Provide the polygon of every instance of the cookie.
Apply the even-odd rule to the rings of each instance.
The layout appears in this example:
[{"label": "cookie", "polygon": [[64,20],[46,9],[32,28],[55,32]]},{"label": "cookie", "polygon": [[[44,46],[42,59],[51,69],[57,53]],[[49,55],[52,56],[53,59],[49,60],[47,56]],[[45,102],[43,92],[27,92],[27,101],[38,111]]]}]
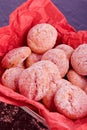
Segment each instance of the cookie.
[{"label": "cookie", "polygon": [[18,91],[18,80],[19,76],[22,72],[24,69],[19,67],[14,67],[16,68],[12,68],[6,69],[2,76],[1,81],[3,85],[9,88],[10,88],[15,91]]},{"label": "cookie", "polygon": [[47,93],[46,96],[44,96],[43,100],[42,100],[44,104],[46,107],[47,108],[51,111],[55,111],[56,110],[55,107],[54,100],[54,96],[56,92],[59,87],[65,86],[69,84],[70,86],[71,83],[64,79],[60,78],[56,80],[55,83],[51,83],[50,86],[50,88]]},{"label": "cookie", "polygon": [[43,69],[42,65],[35,63],[36,64],[34,64],[28,68],[24,70],[21,74],[19,78],[19,89],[20,93],[30,99],[37,101],[41,100],[46,94],[49,88],[49,78],[48,74],[45,69]]},{"label": "cookie", "polygon": [[87,76],[87,44],[82,44],[80,45],[76,48],[72,54],[71,59],[71,64],[74,70],[79,74],[85,76]]},{"label": "cookie", "polygon": [[66,74],[69,68],[69,61],[67,57],[66,56],[65,52],[63,50],[59,49],[51,49],[49,50],[43,54],[41,60],[50,60],[51,61],[55,64],[56,64],[59,70],[61,77],[64,77]]},{"label": "cookie", "polygon": [[26,46],[22,47],[16,48],[12,50],[7,53],[6,54],[3,58],[1,63],[3,68],[8,68],[15,67],[22,63],[31,53],[31,51],[29,47]]},{"label": "cookie", "polygon": [[74,85],[66,85],[68,86],[63,86],[58,89],[54,97],[54,101],[57,111],[69,118],[72,119],[79,119],[85,117],[87,114],[87,104],[86,99],[87,101],[87,96],[85,92],[81,89]]},{"label": "cookie", "polygon": [[58,33],[56,29],[51,25],[47,23],[40,23],[42,24],[38,24],[32,27],[29,31],[27,37],[27,44],[31,49],[33,52],[40,54],[42,54],[48,50],[54,47],[55,44],[57,39]]},{"label": "cookie", "polygon": [[80,75],[73,70],[69,70],[67,74],[67,77],[68,79],[72,84],[77,86],[81,88],[81,89],[85,89],[85,87],[87,84],[87,79],[83,76]]},{"label": "cookie", "polygon": [[65,53],[68,59],[70,59],[71,55],[74,50],[71,46],[64,44],[59,44],[61,45],[57,45],[55,48],[64,50]]},{"label": "cookie", "polygon": [[41,56],[43,55],[37,54],[32,52],[26,59],[25,62],[26,67],[29,67],[33,64],[41,60]]},{"label": "cookie", "polygon": [[25,70],[23,72],[20,76],[19,81],[19,87],[20,93],[24,95],[30,99],[33,99],[37,101],[42,99],[47,93],[47,92],[50,88],[50,85],[55,83],[57,80],[61,78],[59,71],[56,65],[50,61],[43,60],[35,63],[31,66]]}]

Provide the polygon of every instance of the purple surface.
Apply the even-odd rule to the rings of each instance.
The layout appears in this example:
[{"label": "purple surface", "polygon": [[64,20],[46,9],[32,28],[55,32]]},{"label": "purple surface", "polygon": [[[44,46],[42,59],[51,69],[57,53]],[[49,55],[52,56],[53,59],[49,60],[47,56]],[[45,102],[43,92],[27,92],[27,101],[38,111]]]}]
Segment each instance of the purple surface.
[{"label": "purple surface", "polygon": [[76,30],[87,30],[87,0],[53,0],[53,1],[60,10],[66,17],[66,18],[70,24],[74,27],[75,27]]},{"label": "purple surface", "polygon": [[[65,16],[69,23],[70,24],[77,30],[87,30],[87,0],[52,0],[53,2],[60,10]],[[14,10],[21,4],[27,0],[0,0],[0,26],[4,26],[8,24],[9,14]]]},{"label": "purple surface", "polygon": [[0,0],[0,27],[3,26],[7,25],[9,20],[9,16],[12,11],[14,10],[20,5],[27,0]]}]

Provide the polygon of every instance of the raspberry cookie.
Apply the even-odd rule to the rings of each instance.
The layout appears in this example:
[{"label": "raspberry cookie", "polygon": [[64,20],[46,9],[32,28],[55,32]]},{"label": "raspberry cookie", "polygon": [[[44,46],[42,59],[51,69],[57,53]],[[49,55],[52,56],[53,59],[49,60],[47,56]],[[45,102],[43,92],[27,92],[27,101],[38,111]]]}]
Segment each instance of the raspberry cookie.
[{"label": "raspberry cookie", "polygon": [[42,55],[34,53],[31,53],[29,57],[28,56],[25,62],[26,66],[26,67],[30,67],[32,64],[37,62],[41,60]]},{"label": "raspberry cookie", "polygon": [[29,98],[30,99],[32,99],[38,101],[42,99],[46,94],[49,88],[49,78],[48,74],[45,69],[44,70],[42,66],[37,64],[36,62],[35,64],[34,64],[30,67],[24,70],[21,74],[19,78],[19,90],[21,94]]},{"label": "raspberry cookie", "polygon": [[19,79],[19,87],[20,93],[24,95],[30,99],[33,99],[37,101],[42,99],[47,93],[50,87],[50,85],[55,83],[57,79],[58,80],[60,78],[61,78],[59,71],[56,65],[50,61],[46,61],[44,60],[42,61],[38,61],[40,62],[35,63],[30,67],[25,70],[24,70]]},{"label": "raspberry cookie", "polygon": [[64,50],[65,53],[68,59],[70,59],[71,55],[74,50],[71,46],[65,44],[61,44],[55,47],[55,48]]},{"label": "raspberry cookie", "polygon": [[67,57],[66,56],[65,52],[63,50],[59,49],[50,49],[50,50],[43,54],[42,58],[40,59],[43,60],[49,60],[53,62],[55,64],[56,64],[59,70],[61,77],[64,77],[67,72],[69,68],[69,61]]},{"label": "raspberry cookie", "polygon": [[45,97],[44,95],[43,101],[44,105],[51,111],[55,111],[54,97],[54,96],[56,92],[59,87],[66,86],[72,84],[70,82],[64,79],[60,78],[61,79],[57,79],[55,83],[51,84],[50,83],[50,88],[47,93]]},{"label": "raspberry cookie", "polygon": [[19,76],[22,72],[24,69],[19,67],[14,67],[16,68],[12,68],[6,69],[2,76],[1,80],[3,85],[9,88],[10,88],[15,91],[18,91],[18,80]]},{"label": "raspberry cookie", "polygon": [[40,23],[42,24],[38,24],[31,28],[28,33],[27,38],[27,43],[29,47],[30,47],[33,52],[40,54],[42,54],[48,50],[54,47],[54,45],[55,45],[58,33],[56,29],[51,25],[47,23]]},{"label": "raspberry cookie", "polygon": [[76,48],[72,54],[71,59],[71,64],[73,68],[78,74],[82,75],[87,76],[87,44],[82,44],[80,45]]},{"label": "raspberry cookie", "polygon": [[83,89],[85,89],[85,87],[87,84],[87,79],[83,76],[80,75],[73,70],[69,70],[68,74],[67,72],[67,77],[68,79],[72,84],[77,86]]},{"label": "raspberry cookie", "polygon": [[87,114],[87,104],[86,99],[87,101],[87,96],[85,92],[81,89],[73,85],[66,85],[68,86],[63,86],[58,89],[55,95],[54,100],[55,105],[58,111],[59,112],[63,114],[67,117],[71,119],[77,119],[85,117]]},{"label": "raspberry cookie", "polygon": [[29,47],[26,46],[22,47],[16,48],[10,51],[6,54],[2,60],[2,62],[1,63],[3,68],[8,68],[15,67],[22,63],[31,53],[31,51]]}]

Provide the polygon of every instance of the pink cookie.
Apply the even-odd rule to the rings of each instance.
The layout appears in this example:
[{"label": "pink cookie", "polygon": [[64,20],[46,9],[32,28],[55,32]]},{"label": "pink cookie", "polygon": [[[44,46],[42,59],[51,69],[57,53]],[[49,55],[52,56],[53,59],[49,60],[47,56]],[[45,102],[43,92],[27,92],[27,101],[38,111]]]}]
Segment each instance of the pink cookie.
[{"label": "pink cookie", "polygon": [[3,85],[14,90],[14,91],[18,91],[18,80],[19,76],[22,72],[24,69],[23,68],[15,67],[16,68],[12,68],[5,70],[5,71],[2,76],[1,80]]},{"label": "pink cookie", "polygon": [[77,119],[85,117],[87,114],[87,104],[86,99],[87,101],[87,96],[85,92],[81,89],[76,86],[72,85],[66,85],[68,86],[63,86],[58,89],[55,95],[54,100],[55,105],[58,111],[59,112],[63,114],[67,117],[71,119]]},{"label": "pink cookie", "polygon": [[42,55],[34,53],[31,53],[29,57],[28,56],[25,62],[27,68],[28,67],[29,67],[33,64],[41,60],[41,57]]},{"label": "pink cookie", "polygon": [[55,45],[58,33],[56,29],[51,25],[47,23],[40,23],[42,24],[38,24],[31,28],[28,33],[27,39],[27,43],[29,47],[30,47],[33,52],[40,54],[42,54],[48,50],[54,47],[54,45]]},{"label": "pink cookie", "polygon": [[54,96],[58,88],[59,90],[59,87],[66,86],[72,84],[70,82],[64,79],[59,78],[59,80],[58,78],[54,84],[52,84],[54,83],[50,84],[50,88],[47,93],[46,96],[43,97],[43,102],[46,107],[51,111],[55,111],[56,110],[55,107],[54,100]]},{"label": "pink cookie", "polygon": [[19,89],[22,94],[26,96],[30,99],[39,100],[43,98],[47,93],[47,92],[49,89],[51,85],[51,84],[55,84],[56,80],[59,80],[57,79],[61,78],[59,71],[56,65],[50,61],[43,60],[41,61],[40,61],[36,63],[35,63],[30,67],[23,72],[20,77],[19,82]]},{"label": "pink cookie", "polygon": [[1,65],[2,63],[2,67],[7,68],[15,67],[22,63],[31,53],[31,51],[29,47],[26,46],[22,47],[16,48],[10,51],[6,54],[2,60]]},{"label": "pink cookie", "polygon": [[87,44],[83,44],[81,45],[80,45],[76,48],[72,54],[71,59],[71,64],[73,68],[78,74],[82,75],[87,76]]},{"label": "pink cookie", "polygon": [[55,48],[64,50],[65,53],[68,59],[70,59],[71,55],[74,50],[71,46],[64,44],[59,44],[61,45],[57,45]]},{"label": "pink cookie", "polygon": [[53,62],[55,64],[56,64],[59,70],[61,77],[64,77],[67,72],[69,68],[69,61],[67,57],[66,56],[64,51],[60,49],[50,49],[50,50],[43,54],[42,58],[40,59],[43,60],[49,60]]},{"label": "pink cookie", "polygon": [[67,72],[67,77],[68,79],[72,84],[77,86],[83,89],[84,89],[87,84],[87,79],[83,76],[80,75],[73,70],[69,70],[68,74]]},{"label": "pink cookie", "polygon": [[19,79],[19,90],[21,94],[29,98],[30,99],[32,99],[38,101],[42,99],[46,94],[49,88],[49,80],[48,71],[47,73],[45,69],[43,69],[42,65],[39,64],[38,66],[38,63],[36,63],[34,64],[30,67],[24,70],[20,76]]}]

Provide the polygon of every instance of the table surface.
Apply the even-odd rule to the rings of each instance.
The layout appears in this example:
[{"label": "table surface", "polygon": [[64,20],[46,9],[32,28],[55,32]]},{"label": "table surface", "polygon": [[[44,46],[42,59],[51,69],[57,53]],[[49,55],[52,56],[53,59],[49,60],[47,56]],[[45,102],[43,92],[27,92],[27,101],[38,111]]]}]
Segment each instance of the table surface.
[{"label": "table surface", "polygon": [[[87,30],[87,0],[52,0],[53,2],[60,10],[65,16],[67,20],[69,23],[70,24],[77,30]],[[27,0],[0,0],[0,27],[4,26],[8,24],[8,21],[10,13],[14,10],[20,5]]]}]

